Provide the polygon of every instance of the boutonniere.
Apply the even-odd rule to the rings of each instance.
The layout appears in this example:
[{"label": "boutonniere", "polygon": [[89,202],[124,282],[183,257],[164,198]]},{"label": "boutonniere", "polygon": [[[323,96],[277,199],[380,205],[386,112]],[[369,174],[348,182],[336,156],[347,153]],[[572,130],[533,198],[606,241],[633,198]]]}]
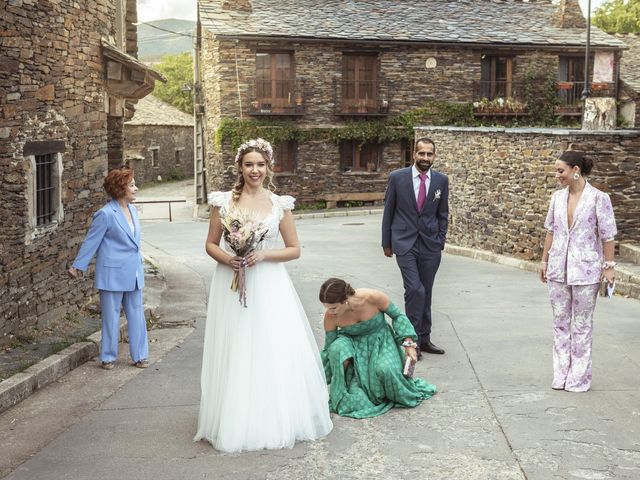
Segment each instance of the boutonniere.
[{"label": "boutonniere", "polygon": [[441,197],[441,190],[439,189],[435,191],[433,200],[434,202],[440,199]]}]

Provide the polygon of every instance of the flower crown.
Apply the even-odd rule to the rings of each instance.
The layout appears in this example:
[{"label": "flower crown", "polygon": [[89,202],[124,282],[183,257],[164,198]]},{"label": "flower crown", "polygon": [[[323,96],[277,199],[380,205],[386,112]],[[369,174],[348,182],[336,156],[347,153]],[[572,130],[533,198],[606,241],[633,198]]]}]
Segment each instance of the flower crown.
[{"label": "flower crown", "polygon": [[252,139],[240,145],[235,158],[235,162],[238,163],[240,159],[246,151],[253,148],[261,151],[265,153],[268,159],[269,163],[273,166],[274,162],[273,155],[273,148],[271,144],[267,141],[261,138],[255,138],[257,139]]}]

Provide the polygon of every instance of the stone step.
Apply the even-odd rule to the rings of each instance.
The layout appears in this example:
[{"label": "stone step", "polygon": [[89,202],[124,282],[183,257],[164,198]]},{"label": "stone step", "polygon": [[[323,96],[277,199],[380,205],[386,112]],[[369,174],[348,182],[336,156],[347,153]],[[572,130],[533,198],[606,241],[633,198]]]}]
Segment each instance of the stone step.
[{"label": "stone step", "polygon": [[630,262],[625,259],[617,259],[617,264],[615,268],[616,284],[616,293],[627,297],[640,299],[640,265],[635,263]]},{"label": "stone step", "polygon": [[619,256],[624,260],[635,264],[640,265],[640,246],[635,245],[626,243],[621,243],[619,246]]}]

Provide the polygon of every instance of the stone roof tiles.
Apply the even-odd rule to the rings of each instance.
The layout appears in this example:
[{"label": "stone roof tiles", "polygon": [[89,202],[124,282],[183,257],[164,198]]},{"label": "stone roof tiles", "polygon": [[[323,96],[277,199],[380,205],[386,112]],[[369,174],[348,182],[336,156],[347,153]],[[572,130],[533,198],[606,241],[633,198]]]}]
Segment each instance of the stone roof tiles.
[{"label": "stone roof tiles", "polygon": [[630,34],[622,35],[620,34],[615,36],[629,46],[628,47],[630,48],[623,53],[620,69],[620,76],[623,81],[637,92],[640,92],[640,35],[634,34]]},{"label": "stone roof tiles", "polygon": [[[199,8],[201,24],[215,35],[233,37],[278,37],[343,40],[404,41],[417,42],[557,46],[583,46],[586,39],[586,30],[582,28],[560,28],[552,25],[551,19],[556,7],[550,0],[304,0],[251,0],[252,12],[221,10],[220,0],[199,0]],[[623,42],[592,26],[591,42],[594,48],[625,48]]]},{"label": "stone roof tiles", "polygon": [[138,101],[135,107],[135,113],[132,119],[126,122],[126,125],[159,125],[182,126],[194,126],[193,116],[189,115],[151,95],[148,95]]}]

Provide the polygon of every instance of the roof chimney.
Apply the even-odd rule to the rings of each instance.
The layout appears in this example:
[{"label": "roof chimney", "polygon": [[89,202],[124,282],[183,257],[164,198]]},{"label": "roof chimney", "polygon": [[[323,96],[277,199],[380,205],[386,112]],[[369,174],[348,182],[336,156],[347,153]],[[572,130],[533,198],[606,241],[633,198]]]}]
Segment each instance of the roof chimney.
[{"label": "roof chimney", "polygon": [[557,27],[562,28],[586,28],[587,24],[579,4],[579,0],[560,0],[559,4],[552,17],[552,24]]},{"label": "roof chimney", "polygon": [[250,13],[252,12],[252,5],[250,0],[222,0],[222,10],[242,11]]}]

